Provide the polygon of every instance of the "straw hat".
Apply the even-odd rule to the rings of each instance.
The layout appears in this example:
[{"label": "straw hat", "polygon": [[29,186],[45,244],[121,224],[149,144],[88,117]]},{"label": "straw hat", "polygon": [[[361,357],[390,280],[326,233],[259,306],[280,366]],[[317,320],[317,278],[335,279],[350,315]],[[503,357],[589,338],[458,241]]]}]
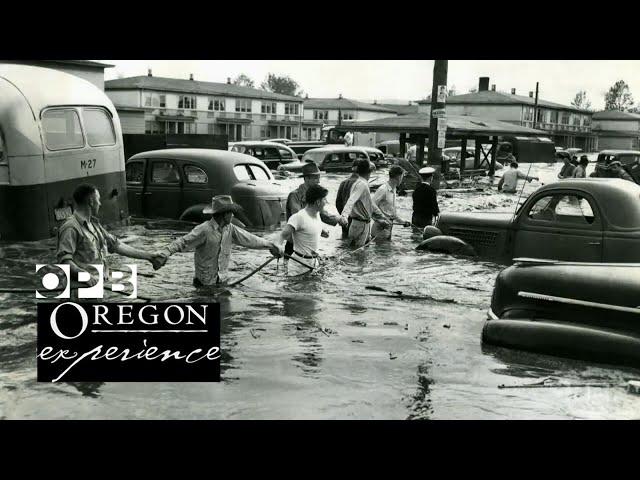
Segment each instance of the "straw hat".
[{"label": "straw hat", "polygon": [[435,168],[431,167],[424,167],[419,170],[419,174],[424,175],[430,175],[434,173],[435,172]]},{"label": "straw hat", "polygon": [[237,213],[243,210],[240,205],[233,203],[231,196],[227,195],[219,195],[212,198],[212,202],[210,207],[206,207],[203,211],[204,214],[215,214],[228,212]]}]

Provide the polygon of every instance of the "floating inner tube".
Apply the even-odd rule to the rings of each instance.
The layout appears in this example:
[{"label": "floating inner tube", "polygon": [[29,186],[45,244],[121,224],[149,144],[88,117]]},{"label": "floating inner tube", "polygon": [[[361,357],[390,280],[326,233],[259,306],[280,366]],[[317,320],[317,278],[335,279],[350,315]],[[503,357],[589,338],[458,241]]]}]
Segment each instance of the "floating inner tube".
[{"label": "floating inner tube", "polygon": [[640,337],[625,333],[608,330],[559,323],[544,320],[536,321],[524,319],[514,320],[488,320],[483,328],[482,339],[484,343],[497,346],[557,356],[610,364],[621,365],[640,368]]},{"label": "floating inner tube", "polygon": [[457,237],[442,235],[438,235],[425,240],[416,247],[417,250],[426,250],[434,252],[454,254],[459,255],[474,256],[478,255],[473,247]]}]

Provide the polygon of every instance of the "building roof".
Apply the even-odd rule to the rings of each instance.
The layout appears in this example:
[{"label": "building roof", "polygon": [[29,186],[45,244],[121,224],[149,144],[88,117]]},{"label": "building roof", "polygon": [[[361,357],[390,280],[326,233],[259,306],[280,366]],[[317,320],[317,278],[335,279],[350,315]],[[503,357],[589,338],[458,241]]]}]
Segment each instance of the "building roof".
[{"label": "building roof", "polygon": [[342,98],[310,98],[304,100],[304,107],[307,109],[348,110],[358,110],[378,112],[388,113],[390,114],[397,113],[393,110],[379,105],[375,105],[348,99]]},{"label": "building roof", "polygon": [[377,104],[390,110],[395,111],[399,115],[405,115],[409,114],[418,113],[418,105],[394,104],[383,104]]},{"label": "building roof", "polygon": [[[464,136],[490,136],[494,135],[547,136],[548,132],[534,129],[496,120],[466,115],[447,115],[447,131],[449,135]],[[348,128],[354,131],[369,132],[383,132],[429,134],[430,124],[430,113],[419,113],[408,115],[382,118],[365,121],[357,121],[349,122]]]},{"label": "building roof", "polygon": [[[481,91],[477,92],[451,96],[447,98],[447,104],[476,104],[499,105],[535,105],[535,99],[530,97],[494,91]],[[538,106],[565,110],[569,110],[582,113],[590,113],[586,111],[578,109],[574,107],[538,99]],[[421,105],[426,104],[430,104],[432,100],[428,99],[416,101]]]},{"label": "building roof", "polygon": [[611,120],[634,121],[640,121],[640,114],[615,110],[604,110],[606,111],[597,112],[592,115],[593,120]]},{"label": "building roof", "polygon": [[250,98],[302,102],[302,98],[293,96],[279,94],[253,88],[224,83],[208,82],[193,80],[158,77],[145,75],[147,76],[142,76],[130,77],[105,81],[105,91],[112,90],[122,90],[139,89],[161,91],[169,91],[183,93],[203,94],[212,95],[221,95]]}]

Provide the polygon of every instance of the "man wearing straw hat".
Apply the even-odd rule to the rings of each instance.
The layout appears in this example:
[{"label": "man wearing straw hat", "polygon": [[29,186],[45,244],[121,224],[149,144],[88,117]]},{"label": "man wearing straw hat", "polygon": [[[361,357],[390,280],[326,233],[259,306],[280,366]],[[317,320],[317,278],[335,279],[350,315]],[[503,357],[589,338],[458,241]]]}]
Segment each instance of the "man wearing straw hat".
[{"label": "man wearing straw hat", "polygon": [[228,278],[228,267],[232,243],[251,249],[268,249],[274,256],[279,257],[281,253],[280,249],[273,243],[250,233],[238,227],[231,223],[234,213],[242,211],[241,207],[233,202],[231,196],[225,195],[213,196],[211,207],[205,208],[203,214],[213,214],[212,219],[197,226],[189,233],[170,244],[165,250],[157,253],[164,255],[166,264],[166,259],[175,253],[190,249],[195,249],[194,259],[195,275],[193,283],[195,287],[224,285]]},{"label": "man wearing straw hat", "polygon": [[[389,168],[389,178],[388,182],[378,188],[373,197],[373,201],[378,207],[391,221],[398,220],[396,209],[396,191],[399,185],[402,183],[405,172],[400,166],[394,165]],[[392,233],[393,224],[387,228],[382,228],[376,221],[372,228],[372,236],[380,240],[390,240]],[[401,222],[406,226],[411,226],[410,222]]]}]

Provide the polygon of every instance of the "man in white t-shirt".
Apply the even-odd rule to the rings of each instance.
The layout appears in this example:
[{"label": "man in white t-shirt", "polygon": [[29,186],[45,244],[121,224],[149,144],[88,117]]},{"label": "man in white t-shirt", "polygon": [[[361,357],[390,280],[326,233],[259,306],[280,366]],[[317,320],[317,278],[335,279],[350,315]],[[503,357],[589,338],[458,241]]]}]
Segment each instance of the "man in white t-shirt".
[{"label": "man in white t-shirt", "polygon": [[504,173],[501,179],[498,184],[498,190],[507,193],[516,193],[517,189],[517,185],[518,179],[524,179],[530,182],[533,180],[539,180],[539,178],[534,176],[529,176],[519,171],[517,162],[511,162],[509,170]]},{"label": "man in white t-shirt", "polygon": [[293,261],[288,262],[288,275],[297,275],[305,273],[319,266],[318,252],[319,244],[323,228],[320,213],[327,203],[326,197],[329,191],[320,185],[310,185],[305,194],[306,207],[291,216],[275,243],[281,244],[289,239],[293,244],[293,253],[291,257]]}]

